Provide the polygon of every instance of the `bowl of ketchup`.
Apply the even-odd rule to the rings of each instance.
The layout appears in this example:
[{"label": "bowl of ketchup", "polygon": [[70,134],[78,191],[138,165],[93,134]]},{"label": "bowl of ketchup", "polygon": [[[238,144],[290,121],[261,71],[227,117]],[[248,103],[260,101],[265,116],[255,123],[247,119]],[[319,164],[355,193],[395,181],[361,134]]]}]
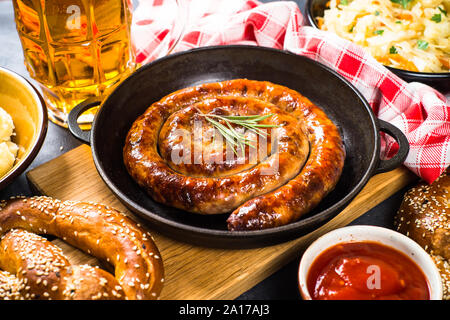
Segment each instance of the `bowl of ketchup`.
[{"label": "bowl of ketchup", "polygon": [[298,278],[300,293],[305,300],[442,300],[442,288],[441,279],[437,268],[431,258],[422,247],[411,239],[393,230],[372,226],[351,226],[338,229],[324,235],[318,239],[305,251],[300,262]]}]

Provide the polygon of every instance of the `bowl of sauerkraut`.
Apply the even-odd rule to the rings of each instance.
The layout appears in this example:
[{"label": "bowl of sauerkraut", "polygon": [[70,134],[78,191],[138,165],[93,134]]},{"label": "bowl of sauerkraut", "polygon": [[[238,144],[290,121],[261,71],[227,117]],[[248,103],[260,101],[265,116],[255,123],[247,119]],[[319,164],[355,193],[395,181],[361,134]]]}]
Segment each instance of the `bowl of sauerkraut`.
[{"label": "bowl of sauerkraut", "polygon": [[309,21],[312,26],[322,30],[334,33],[340,37],[351,41],[365,49],[377,60],[406,81],[420,81],[439,89],[450,90],[450,0],[307,0],[306,11]]},{"label": "bowl of sauerkraut", "polygon": [[26,170],[39,151],[43,143],[47,131],[48,119],[46,106],[40,94],[26,79],[15,73],[7,69],[0,67],[0,190],[4,188],[18,176]]}]

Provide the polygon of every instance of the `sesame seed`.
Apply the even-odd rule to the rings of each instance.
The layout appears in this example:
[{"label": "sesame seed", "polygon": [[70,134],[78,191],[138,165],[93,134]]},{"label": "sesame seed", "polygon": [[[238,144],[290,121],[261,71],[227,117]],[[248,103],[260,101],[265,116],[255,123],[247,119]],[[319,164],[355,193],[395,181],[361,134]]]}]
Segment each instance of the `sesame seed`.
[{"label": "sesame seed", "polygon": [[[116,243],[116,259],[112,259],[112,265],[123,260],[126,265],[129,260],[134,268],[144,269],[143,272],[133,271],[136,275],[132,277],[127,277],[127,286],[132,287],[137,287],[143,290],[151,290],[151,286],[148,280],[153,275],[145,270],[153,270],[159,266],[149,258],[160,259],[158,255],[151,251],[155,247],[147,237],[151,239],[151,234],[142,229],[140,225],[131,220],[123,213],[103,205],[91,204],[85,204],[73,201],[61,201],[46,197],[35,197],[27,198],[19,195],[21,210],[11,210],[7,214],[19,216],[11,221],[32,221],[36,226],[31,223],[20,224],[21,228],[29,228],[39,234],[52,234],[55,229],[49,226],[48,221],[62,221],[67,231],[66,236],[60,236],[65,241],[71,241],[86,234],[87,247],[83,248],[89,255],[104,250],[100,245],[101,239],[105,239],[105,243]],[[5,289],[2,285],[2,273],[0,269],[0,298],[19,299],[30,299],[38,297],[35,292],[31,292],[36,285],[41,285],[39,295],[50,299],[56,297],[50,293],[59,291],[65,298],[73,298],[80,293],[89,276],[98,277],[99,285],[106,288],[93,295],[92,299],[115,297],[130,298],[123,294],[121,286],[116,286],[112,289],[107,289],[108,280],[89,270],[99,268],[76,266],[84,271],[82,277],[74,279],[79,273],[74,271],[60,249],[38,235],[24,230],[12,230],[7,233],[3,234],[4,228],[0,227],[1,237],[0,249],[5,250],[10,245],[9,252],[13,252],[18,255],[21,261],[27,261],[17,271],[18,276],[23,277],[20,281],[11,280],[19,290],[5,290],[9,294],[4,294]],[[78,229],[87,221],[94,221],[95,215],[102,217],[105,224],[103,228],[102,238],[90,240],[84,229]],[[14,241],[5,242],[5,237],[9,237],[11,231],[14,236],[19,237],[25,241]],[[0,201],[0,210],[9,210],[9,201]],[[137,293],[136,298],[145,299],[149,293],[143,295]],[[60,287],[58,280],[68,284],[66,288]],[[157,296],[154,291],[151,296]],[[108,256],[106,261],[111,262]],[[16,201],[13,197],[11,201]],[[44,293],[42,288],[46,288]],[[12,295],[17,293],[17,297]]]}]

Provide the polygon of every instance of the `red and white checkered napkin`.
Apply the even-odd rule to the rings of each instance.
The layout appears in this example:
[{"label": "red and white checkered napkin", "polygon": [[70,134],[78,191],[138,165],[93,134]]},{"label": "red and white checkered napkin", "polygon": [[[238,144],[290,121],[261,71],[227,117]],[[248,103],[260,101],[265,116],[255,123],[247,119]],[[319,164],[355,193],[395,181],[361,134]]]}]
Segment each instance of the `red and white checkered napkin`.
[{"label": "red and white checkered napkin", "polygon": [[[174,51],[181,51],[202,46],[236,44],[247,44],[270,47],[287,50],[320,62],[334,69],[347,79],[364,95],[379,118],[395,125],[404,132],[410,142],[410,152],[404,164],[411,170],[430,184],[450,165],[450,105],[442,94],[427,86],[419,83],[407,83],[396,76],[357,46],[330,33],[304,26],[302,15],[294,2],[280,1],[264,4],[251,0],[187,0],[190,18],[182,39]],[[138,62],[146,63],[156,58],[175,39],[170,31],[176,21],[176,10],[170,0],[141,0],[135,12],[132,30]],[[384,156],[389,157],[397,152],[398,146],[393,140],[388,138],[383,143]],[[157,20],[166,22],[162,24],[151,23]]]}]

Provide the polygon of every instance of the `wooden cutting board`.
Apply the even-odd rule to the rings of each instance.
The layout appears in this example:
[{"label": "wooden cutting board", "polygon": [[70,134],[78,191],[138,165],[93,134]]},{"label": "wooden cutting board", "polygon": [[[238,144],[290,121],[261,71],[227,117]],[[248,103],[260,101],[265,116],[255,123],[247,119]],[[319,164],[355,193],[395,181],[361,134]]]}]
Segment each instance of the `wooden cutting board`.
[{"label": "wooden cutting board", "polygon": [[[346,225],[416,179],[406,168],[402,167],[390,172],[374,176],[349,206],[336,217],[324,226],[306,236],[285,243],[263,248],[239,250],[212,249],[179,242],[160,234],[155,229],[151,231],[160,250],[164,262],[166,279],[161,299],[234,299],[301,254],[307,245],[319,236],[329,231]],[[27,176],[32,186],[41,194],[64,200],[79,200],[100,202],[128,213],[126,209],[110,191],[98,175],[88,146],[81,146],[28,172]],[[87,263],[94,265],[101,264],[96,259],[72,247],[57,239],[53,241],[62,248],[73,264]],[[293,276],[292,281],[298,281]]]}]

